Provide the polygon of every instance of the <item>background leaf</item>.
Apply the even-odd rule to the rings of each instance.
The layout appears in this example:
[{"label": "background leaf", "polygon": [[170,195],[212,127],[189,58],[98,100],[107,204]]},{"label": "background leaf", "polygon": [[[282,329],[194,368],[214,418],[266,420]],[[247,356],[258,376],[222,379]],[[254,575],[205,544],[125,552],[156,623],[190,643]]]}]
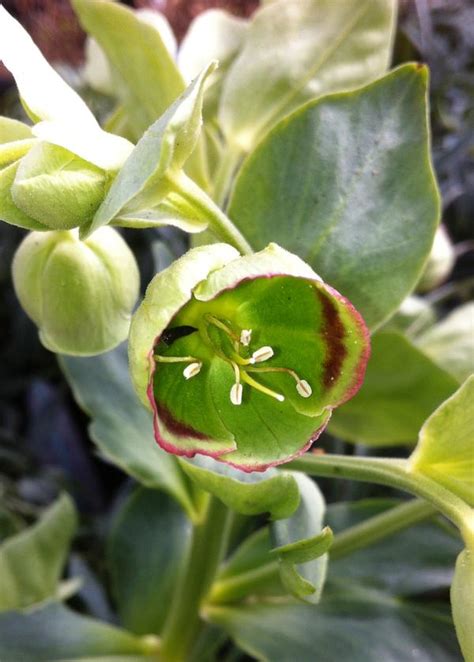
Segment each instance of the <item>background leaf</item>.
[{"label": "background leaf", "polygon": [[58,595],[59,583],[71,540],[76,527],[76,516],[74,507],[69,497],[65,494],[47,510],[36,524],[7,539],[0,547],[0,611],[24,608]]},{"label": "background leaf", "polygon": [[9,662],[50,662],[57,660],[85,659],[100,656],[113,656],[114,662],[122,656],[126,659],[129,654],[145,654],[150,647],[129,633],[96,620],[82,616],[57,603],[52,603],[42,608],[26,614],[15,612],[0,614],[0,657]]},{"label": "background leaf", "polygon": [[256,250],[274,241],[303,258],[326,281],[351,300],[371,328],[380,325],[398,306],[415,285],[429,253],[439,215],[439,201],[430,161],[425,99],[427,79],[426,68],[406,64],[371,85],[352,92],[330,96],[308,104],[278,124],[244,163],[238,175],[229,206],[229,215]]},{"label": "background leaf", "polygon": [[224,84],[219,113],[219,119],[227,140],[246,152],[277,121],[309,99],[328,92],[349,89],[365,83],[384,73],[389,63],[391,52],[395,4],[392,0],[348,0],[339,3],[328,0],[280,0],[260,9],[255,14],[250,24],[243,49],[231,68]]},{"label": "background leaf", "polygon": [[90,358],[78,358],[62,356],[60,362],[77,402],[93,419],[90,429],[90,434],[103,456],[118,466],[145,486],[164,489],[183,506],[191,518],[196,515],[188,481],[181,470],[175,457],[161,450],[154,440],[152,421],[149,412],[140,404],[131,383],[129,373],[126,349],[123,345],[111,352]]},{"label": "background leaf", "polygon": [[118,512],[108,543],[108,566],[110,570],[121,622],[129,630],[137,634],[159,633],[169,609],[178,574],[186,551],[191,529],[191,525],[180,506],[167,495],[159,491],[140,488],[135,491]]},{"label": "background leaf", "polygon": [[453,393],[457,386],[456,380],[422,353],[405,338],[398,333],[380,332],[372,336],[372,349],[363,386],[356,396],[335,411],[330,423],[330,431],[348,441],[377,446],[415,443],[420,429],[426,419],[438,405]]},{"label": "background leaf", "polygon": [[[319,605],[267,602],[254,599],[251,604],[208,606],[208,618],[225,629],[242,649],[258,660],[292,662],[296,659],[311,662],[317,657],[327,662],[346,660],[354,662],[459,662],[461,658],[447,607],[406,597],[410,594],[446,588],[450,581],[452,564],[460,547],[460,542],[434,523],[423,523],[385,539],[372,546],[329,563],[329,576]],[[341,503],[328,507],[326,520],[337,532],[392,507],[393,501],[376,499],[353,503]]]},{"label": "background leaf", "polygon": [[450,490],[465,500],[471,505],[474,505],[474,454],[473,450],[474,430],[474,374],[464,382],[455,394],[443,403],[430,417],[421,429],[418,444],[409,461],[410,472],[423,474]]}]

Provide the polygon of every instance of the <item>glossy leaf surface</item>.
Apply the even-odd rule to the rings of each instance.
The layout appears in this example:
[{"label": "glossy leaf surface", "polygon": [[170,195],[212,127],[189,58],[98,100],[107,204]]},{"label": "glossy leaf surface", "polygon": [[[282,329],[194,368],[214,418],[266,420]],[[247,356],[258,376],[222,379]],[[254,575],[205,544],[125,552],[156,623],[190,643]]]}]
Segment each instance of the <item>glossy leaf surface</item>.
[{"label": "glossy leaf surface", "polygon": [[393,445],[406,443],[415,444],[419,431],[427,417],[448,397],[453,393],[457,386],[456,380],[425,355],[400,334],[388,332],[379,332],[372,337],[372,352],[363,386],[357,395],[350,401],[334,412],[330,425],[333,433],[349,441],[376,446]]},{"label": "glossy leaf surface", "polygon": [[438,195],[430,161],[425,99],[427,80],[426,68],[406,64],[372,84],[353,92],[333,95],[308,104],[278,124],[247,159],[237,177],[228,213],[255,249],[261,248],[270,241],[275,241],[308,262],[321,277],[348,298],[361,313],[369,327],[376,327],[392,313],[415,285],[430,250],[439,214]]},{"label": "glossy leaf surface", "polygon": [[76,516],[74,507],[68,496],[64,495],[47,510],[36,524],[9,538],[0,547],[0,611],[26,608],[58,595],[59,583],[68,552],[70,543],[76,527]]},{"label": "glossy leaf surface", "polygon": [[136,634],[147,634],[160,632],[169,609],[179,570],[182,564],[191,530],[191,524],[180,506],[169,496],[159,491],[139,488],[131,496],[117,513],[108,542],[108,565],[110,569],[115,596],[122,625]]},{"label": "glossy leaf surface", "polygon": [[61,357],[61,364],[78,404],[93,418],[89,433],[104,457],[146,486],[164,489],[181,503],[190,515],[194,516],[194,506],[189,491],[189,485],[175,458],[162,451],[157,445],[153,438],[151,417],[138,400],[130,382],[125,348],[121,346],[114,351],[88,359],[83,358]]},{"label": "glossy leaf surface", "polygon": [[255,13],[249,27],[243,49],[231,68],[224,85],[219,115],[219,119],[228,141],[246,151],[277,121],[308,100],[329,92],[350,89],[366,83],[383,74],[389,63],[391,49],[395,4],[392,0],[351,0],[339,3],[328,0],[280,0],[262,8]]}]

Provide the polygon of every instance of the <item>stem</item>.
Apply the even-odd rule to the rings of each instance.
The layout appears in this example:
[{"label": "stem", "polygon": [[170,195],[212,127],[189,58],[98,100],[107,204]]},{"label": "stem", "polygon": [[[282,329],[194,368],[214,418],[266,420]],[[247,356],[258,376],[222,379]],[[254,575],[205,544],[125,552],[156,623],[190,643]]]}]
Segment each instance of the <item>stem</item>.
[{"label": "stem", "polygon": [[350,527],[335,536],[333,544],[328,552],[332,560],[351,554],[358,550],[379,542],[379,541],[432,516],[437,513],[434,506],[421,499],[413,499],[374,516],[358,524]]},{"label": "stem", "polygon": [[219,206],[224,207],[227,201],[229,195],[232,178],[242,158],[242,153],[233,149],[229,146],[226,146],[216,172],[214,184],[214,199]]},{"label": "stem", "polygon": [[209,229],[220,239],[232,245],[243,254],[248,255],[252,254],[253,250],[245,238],[231,221],[214,201],[191,179],[181,172],[172,179],[170,179],[174,193],[178,194],[191,207],[198,218],[207,221]]},{"label": "stem", "polygon": [[262,586],[275,579],[278,580],[279,576],[279,565],[278,561],[272,561],[259,567],[216,581],[209,596],[209,602],[213,604],[226,603],[239,600],[257,591]]},{"label": "stem", "polygon": [[331,477],[365,481],[388,486],[411,493],[428,501],[456,525],[467,545],[474,543],[474,521],[473,510],[460,498],[434,481],[419,473],[409,474],[407,461],[399,459],[352,457],[337,455],[314,455],[308,454],[291,462],[287,467],[298,471],[302,471],[314,476]]},{"label": "stem", "polygon": [[162,633],[161,660],[168,662],[183,662],[188,659],[189,652],[198,635],[202,624],[200,620],[200,607],[210,588],[219,565],[226,550],[231,523],[231,512],[221,501],[208,495],[208,502],[202,522],[194,527],[187,561],[177,586],[166,622]]}]

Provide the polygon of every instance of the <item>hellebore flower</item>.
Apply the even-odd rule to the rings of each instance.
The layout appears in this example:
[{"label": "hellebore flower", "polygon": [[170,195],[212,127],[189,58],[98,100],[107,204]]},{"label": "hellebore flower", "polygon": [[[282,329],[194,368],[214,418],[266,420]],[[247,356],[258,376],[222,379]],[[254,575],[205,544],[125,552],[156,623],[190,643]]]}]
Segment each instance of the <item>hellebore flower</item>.
[{"label": "hellebore flower", "polygon": [[368,332],[362,318],[347,300],[324,282],[298,257],[273,244],[253,255],[240,257],[236,250],[224,243],[193,249],[152,280],[142,303],[132,319],[129,348],[131,374],[139,397],[154,412],[154,426],[157,442],[167,451],[190,458],[197,453],[207,455],[246,471],[259,471],[287,461],[305,451],[326,427],[333,409],[354,395],[362,383],[369,352]]},{"label": "hellebore flower", "polygon": [[114,229],[106,227],[100,229],[85,241],[79,241],[77,230],[56,232],[32,232],[25,238],[15,254],[13,265],[13,281],[16,293],[24,310],[39,328],[40,339],[43,345],[52,351],[66,354],[87,356],[105,352],[126,339],[129,330],[131,313],[139,293],[139,276],[135,258],[125,242]]},{"label": "hellebore flower", "polygon": [[[4,8],[0,5],[0,59],[13,75],[26,111],[34,124],[31,128],[31,139],[14,145],[6,144],[0,152],[6,149],[11,156],[13,147],[18,147],[16,159],[10,158],[10,164],[0,172],[0,185],[2,196],[0,203],[0,216],[8,222],[30,229],[66,229],[90,223],[105,195],[113,178],[133,149],[133,144],[125,139],[102,130],[94,116],[82,99],[59,75],[48,63],[25,30]],[[0,143],[6,142],[0,134]]]}]

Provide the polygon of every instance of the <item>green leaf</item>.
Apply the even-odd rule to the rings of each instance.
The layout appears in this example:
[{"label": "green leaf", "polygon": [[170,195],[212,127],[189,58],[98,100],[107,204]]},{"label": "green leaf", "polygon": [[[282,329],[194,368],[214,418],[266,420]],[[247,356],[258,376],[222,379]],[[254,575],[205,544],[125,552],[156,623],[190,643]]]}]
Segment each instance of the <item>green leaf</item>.
[{"label": "green leaf", "polygon": [[397,333],[379,332],[372,337],[372,352],[363,386],[355,397],[334,412],[330,425],[330,431],[348,441],[376,446],[415,443],[421,426],[437,406],[453,393],[457,386],[456,380],[436,365],[405,338]]},{"label": "green leaf", "polygon": [[355,662],[459,662],[459,652],[449,615],[441,608],[405,603],[389,598],[383,593],[345,586],[318,605],[272,604],[248,604],[232,607],[210,607],[205,610],[210,621],[224,628],[242,649],[254,658],[268,662],[295,662],[314,662],[321,651],[325,662],[340,662],[344,660]]},{"label": "green leaf", "polygon": [[64,495],[47,510],[36,524],[9,538],[0,547],[0,584],[2,588],[0,595],[0,611],[25,608],[58,595],[59,583],[71,540],[76,527],[76,516],[74,507],[68,496]]},{"label": "green leaf", "polygon": [[288,518],[296,509],[300,501],[300,491],[294,474],[289,472],[278,472],[272,468],[260,473],[249,473],[236,469],[207,457],[199,456],[191,460],[180,460],[181,466],[192,480],[200,487],[217,497],[231,509],[245,515],[254,515],[268,512],[273,519]]},{"label": "green leaf", "polygon": [[439,199],[430,161],[426,108],[427,69],[410,64],[401,67],[372,84],[353,92],[329,96],[307,105],[279,123],[248,158],[240,170],[230,202],[229,215],[256,250],[273,240],[303,258],[324,279],[350,300],[371,327],[376,327],[397,309],[403,299],[415,286],[430,250],[439,214]]},{"label": "green leaf", "polygon": [[472,662],[474,659],[474,630],[472,626],[472,618],[474,611],[474,555],[471,549],[467,548],[460,553],[457,560],[453,582],[451,589],[451,602],[454,622],[458,639],[466,662]]},{"label": "green leaf", "polygon": [[415,339],[417,346],[435,362],[461,382],[474,372],[474,303],[470,302],[458,307],[443,320],[425,331]]},{"label": "green leaf", "polygon": [[273,522],[270,528],[272,540],[275,546],[272,552],[278,555],[280,563],[280,573],[283,584],[291,594],[312,603],[319,603],[325,579],[327,566],[327,557],[326,552],[332,539],[330,532],[321,539],[323,519],[325,510],[324,498],[315,482],[303,474],[297,473],[293,474],[300,492],[300,502],[298,508],[291,517]]},{"label": "green leaf", "polygon": [[410,458],[408,466],[411,473],[420,473],[442,485],[472,505],[474,505],[474,454],[473,450],[474,430],[474,374],[466,380],[462,386],[431,415],[421,429],[418,444]]},{"label": "green leaf", "polygon": [[160,116],[161,116],[183,91],[185,87],[182,77],[158,30],[138,14],[120,4],[106,0],[73,0],[72,5],[83,27],[99,44],[107,56],[117,80],[117,91],[127,111],[136,139]]},{"label": "green leaf", "polygon": [[249,151],[261,136],[277,121],[308,100],[329,92],[347,90],[371,81],[384,73],[390,61],[396,4],[391,0],[352,0],[341,2],[326,0],[280,0],[260,9],[253,16],[243,49],[231,68],[225,82],[220,105],[219,119],[227,139],[243,151]]},{"label": "green leaf", "polygon": [[120,215],[144,210],[159,204],[173,189],[173,180],[179,177],[181,169],[195,147],[198,140],[202,121],[201,114],[205,80],[215,68],[215,63],[211,63],[173,104],[144,134],[114,181],[106,197],[96,213],[88,231],[89,233]]},{"label": "green leaf", "polygon": [[150,645],[140,640],[129,633],[94,619],[82,616],[57,603],[50,603],[43,608],[27,613],[10,612],[0,615],[0,658],[9,662],[51,662],[55,660],[66,662],[73,659],[82,660],[104,656],[113,658],[114,662],[125,660],[132,654],[145,655],[149,651]]},{"label": "green leaf", "polygon": [[115,519],[108,543],[108,561],[120,619],[124,627],[136,634],[160,633],[166,617],[188,542],[191,526],[180,506],[168,496],[158,491],[141,488],[134,492],[121,508]]},{"label": "green leaf", "polygon": [[160,449],[153,438],[151,417],[139,402],[131,385],[129,374],[125,347],[122,346],[111,352],[90,358],[61,357],[60,362],[77,402],[93,419],[90,429],[91,438],[95,441],[102,455],[144,485],[148,487],[164,489],[179,502],[193,519],[196,515],[195,508],[186,478],[182,472],[175,458]]}]

